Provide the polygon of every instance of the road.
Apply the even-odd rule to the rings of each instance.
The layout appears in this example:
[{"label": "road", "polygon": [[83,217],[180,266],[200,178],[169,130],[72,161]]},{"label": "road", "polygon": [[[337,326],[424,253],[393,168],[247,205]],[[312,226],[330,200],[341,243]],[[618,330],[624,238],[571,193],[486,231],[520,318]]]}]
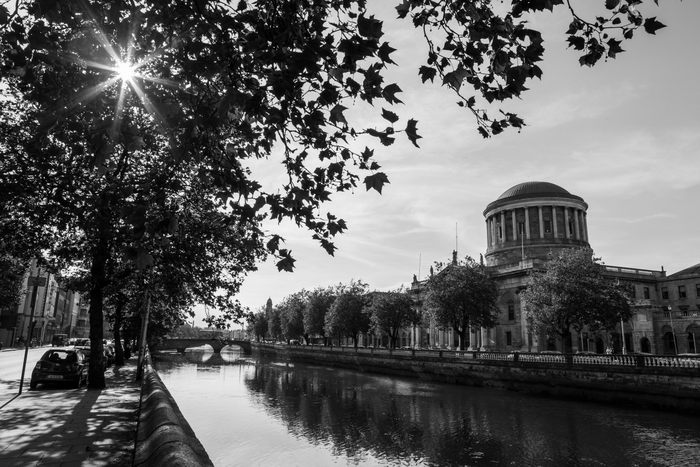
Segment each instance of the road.
[{"label": "road", "polygon": [[[0,408],[19,393],[19,385],[22,369],[22,364],[25,352],[23,350],[7,350],[0,352]],[[38,348],[30,348],[27,355],[27,361],[24,378],[23,392],[29,390],[29,385],[32,369],[48,347],[42,347]]]}]

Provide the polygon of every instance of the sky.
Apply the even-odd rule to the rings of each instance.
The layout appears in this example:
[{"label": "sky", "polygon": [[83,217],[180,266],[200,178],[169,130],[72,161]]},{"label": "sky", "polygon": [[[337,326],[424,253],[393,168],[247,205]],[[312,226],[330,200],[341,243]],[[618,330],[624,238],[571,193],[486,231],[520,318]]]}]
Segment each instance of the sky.
[{"label": "sky", "polygon": [[[346,220],[349,230],[335,238],[336,254],[331,258],[310,235],[290,222],[265,224],[268,230],[281,235],[297,261],[294,273],[278,272],[273,257],[249,274],[238,297],[242,304],[257,312],[269,298],[276,304],[292,293],[361,280],[373,290],[387,291],[410,285],[414,274],[422,280],[436,261],[448,261],[456,249],[460,258],[486,253],[485,207],[514,185],[528,181],[547,181],[558,185],[588,202],[589,241],[596,255],[609,265],[676,272],[700,262],[700,158],[700,53],[696,50],[700,40],[700,1],[660,0],[658,7],[650,0],[639,6],[645,17],[654,17],[668,26],[652,36],[638,30],[633,40],[622,43],[625,52],[592,68],[579,66],[577,52],[567,48],[565,32],[571,19],[565,7],[530,17],[531,27],[544,33],[543,79],[530,82],[521,99],[490,107],[517,113],[528,124],[520,133],[513,129],[487,140],[480,137],[472,114],[457,106],[455,95],[438,84],[422,84],[417,72],[427,49],[409,21],[397,21],[393,8],[400,0],[370,0],[370,9],[384,24],[385,41],[398,50],[391,55],[397,65],[387,70],[386,83],[396,82],[404,91],[397,96],[406,104],[388,108],[401,116],[400,127],[409,117],[418,120],[419,150],[401,135],[391,147],[375,147],[375,157],[391,181],[380,194],[361,185],[352,193],[336,194],[324,209]],[[277,182],[281,174],[276,160],[271,159],[251,169],[264,184]],[[572,4],[586,19],[605,11],[604,0],[572,0]],[[365,109],[351,109],[345,115],[365,118]],[[200,327],[206,311],[197,306],[195,322]]]}]

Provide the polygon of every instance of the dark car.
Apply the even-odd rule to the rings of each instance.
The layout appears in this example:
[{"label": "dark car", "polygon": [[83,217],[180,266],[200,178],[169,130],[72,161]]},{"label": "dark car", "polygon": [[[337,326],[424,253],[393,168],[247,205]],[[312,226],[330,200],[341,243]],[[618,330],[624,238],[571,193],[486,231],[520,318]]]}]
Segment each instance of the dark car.
[{"label": "dark car", "polygon": [[46,352],[37,363],[32,372],[30,383],[30,389],[35,389],[39,383],[61,383],[70,384],[79,388],[84,382],[87,383],[88,373],[88,369],[87,360],[81,351],[70,349],[53,349]]},{"label": "dark car", "polygon": [[[79,351],[80,353],[84,354],[86,362],[89,366],[90,359],[92,354],[92,350],[88,347],[89,348],[80,348]],[[107,367],[108,358],[103,348],[102,368],[102,372],[106,371]]]},{"label": "dark car", "polygon": [[51,345],[53,346],[62,347],[68,344],[68,336],[65,334],[56,334],[52,337],[52,341]]}]

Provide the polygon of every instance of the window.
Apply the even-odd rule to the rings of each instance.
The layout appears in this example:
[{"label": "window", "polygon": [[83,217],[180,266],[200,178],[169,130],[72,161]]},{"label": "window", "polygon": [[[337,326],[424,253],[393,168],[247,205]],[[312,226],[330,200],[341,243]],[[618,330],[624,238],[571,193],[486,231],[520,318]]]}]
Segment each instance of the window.
[{"label": "window", "polygon": [[512,334],[509,330],[507,333],[506,331],[506,345],[508,346],[512,346]]},{"label": "window", "polygon": [[634,299],[636,299],[636,286],[632,284],[629,288],[630,292],[630,297]]},{"label": "window", "polygon": [[678,288],[678,295],[680,299],[688,298],[687,297],[686,289],[685,285],[679,285]]},{"label": "window", "polygon": [[700,299],[700,284],[696,284],[696,297],[699,297]]},{"label": "window", "polygon": [[515,317],[514,304],[508,304],[508,320],[512,320],[511,321],[515,320]]},{"label": "window", "polygon": [[518,231],[521,236],[524,236],[525,234],[525,226],[524,222],[519,222],[518,225]]},{"label": "window", "polygon": [[[544,223],[544,229],[545,233],[550,233],[552,225],[551,220],[545,220]],[[698,287],[700,287],[700,284],[698,284]]]},{"label": "window", "polygon": [[570,220],[569,222],[569,234],[572,235],[573,235],[574,230],[573,228],[573,224]]},{"label": "window", "polygon": [[644,300],[645,299],[650,299],[650,292],[649,287],[643,287]]},{"label": "window", "polygon": [[662,295],[662,299],[667,300],[668,300],[669,296],[668,295],[668,288],[666,287],[662,287],[661,290]]}]

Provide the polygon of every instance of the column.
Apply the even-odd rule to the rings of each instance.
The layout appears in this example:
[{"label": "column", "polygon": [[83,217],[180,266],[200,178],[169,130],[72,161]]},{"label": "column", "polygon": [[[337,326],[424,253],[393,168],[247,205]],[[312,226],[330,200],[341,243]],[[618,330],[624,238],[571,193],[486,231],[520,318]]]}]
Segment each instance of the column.
[{"label": "column", "polygon": [[506,240],[506,233],[505,229],[506,225],[505,220],[505,211],[501,211],[501,227],[500,232],[501,234],[500,243],[504,243]]},{"label": "column", "polygon": [[538,208],[539,224],[539,228],[540,238],[544,238],[544,229],[543,212],[541,204]]},{"label": "column", "polygon": [[564,207],[564,218],[565,234],[565,238],[569,239],[570,237],[569,222],[569,209],[568,207]]},{"label": "column", "polygon": [[452,350],[454,349],[454,344],[453,346],[454,338],[454,331],[451,327],[447,333],[447,340],[448,338],[447,345],[447,349]]},{"label": "column", "polygon": [[588,242],[587,223],[587,213],[584,211],[582,211],[582,229],[583,237],[584,241]]},{"label": "column", "polygon": [[496,217],[492,216],[488,219],[490,219],[490,223],[491,235],[492,246],[493,246],[497,243],[496,228],[496,223],[495,218]]},{"label": "column", "polygon": [[578,209],[574,209],[574,213],[575,233],[575,238],[579,241],[581,237],[579,227],[579,218],[580,212]]},{"label": "column", "polygon": [[512,222],[513,240],[517,240],[518,238],[517,224],[516,211],[514,208],[511,212]]},{"label": "column", "polygon": [[480,331],[481,337],[481,349],[484,350],[488,350],[489,348],[486,328],[481,327]]},{"label": "column", "polygon": [[487,218],[485,222],[486,224],[487,243],[487,247],[490,247],[491,245],[491,237],[490,232],[489,219]]},{"label": "column", "polygon": [[525,238],[529,240],[530,238],[530,224],[529,213],[529,209],[530,208],[526,207],[524,208],[525,214]]}]

